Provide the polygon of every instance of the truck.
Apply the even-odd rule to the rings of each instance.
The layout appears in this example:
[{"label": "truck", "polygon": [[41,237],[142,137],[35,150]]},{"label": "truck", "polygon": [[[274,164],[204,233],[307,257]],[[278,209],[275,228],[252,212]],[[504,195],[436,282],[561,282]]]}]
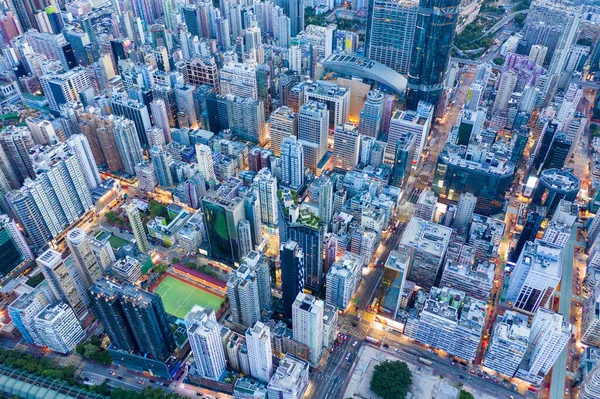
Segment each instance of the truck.
[{"label": "truck", "polygon": [[374,338],[370,336],[366,336],[365,341],[366,341],[375,345],[379,346],[381,342],[379,339]]},{"label": "truck", "polygon": [[425,358],[421,357],[419,357],[418,360],[420,363],[430,366],[432,365],[432,362],[429,360]]}]

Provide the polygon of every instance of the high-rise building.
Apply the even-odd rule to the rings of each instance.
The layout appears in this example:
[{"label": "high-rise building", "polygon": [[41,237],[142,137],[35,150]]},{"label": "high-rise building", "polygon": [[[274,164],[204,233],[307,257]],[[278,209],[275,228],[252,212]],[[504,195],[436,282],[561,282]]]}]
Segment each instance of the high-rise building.
[{"label": "high-rise building", "polygon": [[67,145],[75,154],[85,174],[86,181],[90,190],[94,190],[102,182],[96,162],[88,140],[83,134],[74,134],[67,141]]},{"label": "high-rise building", "polygon": [[399,247],[398,250],[392,250],[384,266],[384,270],[381,282],[379,301],[380,312],[387,317],[395,320],[399,310],[403,295],[408,269],[410,265],[410,252],[406,251],[407,247]]},{"label": "high-rise building", "polygon": [[442,262],[452,235],[452,229],[415,217],[413,217],[405,228],[400,244],[411,249],[412,260],[408,277],[409,280],[413,281],[418,285],[426,289],[432,287],[441,272]]},{"label": "high-rise building", "polygon": [[195,305],[185,317],[185,322],[190,344],[192,351],[197,372],[201,377],[213,380],[219,379],[226,366],[226,361],[223,343],[221,340],[221,327],[217,322],[215,311],[211,308],[204,308],[198,305]]},{"label": "high-rise building", "polygon": [[592,399],[600,397],[600,363],[597,362],[593,368],[586,375],[581,383],[579,391],[579,399]]},{"label": "high-rise building", "polygon": [[419,2],[414,0],[391,1],[387,0],[374,0],[368,2],[367,34],[365,48],[367,58],[372,59],[387,66],[401,74],[408,74],[410,64],[413,42],[415,38],[415,31]]},{"label": "high-rise building", "polygon": [[296,298],[292,306],[292,316],[293,336],[296,341],[308,346],[309,352],[309,360],[310,364],[316,367],[320,360],[323,348],[323,326],[324,302],[308,294],[299,293]]},{"label": "high-rise building", "polygon": [[372,90],[367,94],[367,98],[361,111],[359,116],[358,133],[363,136],[370,136],[376,139],[381,129],[381,122],[383,114],[384,102],[385,96],[380,90]]},{"label": "high-rise building", "polygon": [[214,187],[217,182],[214,170],[214,166],[212,157],[212,153],[211,149],[206,144],[196,143],[196,152],[198,167],[199,171],[202,176],[204,180],[210,187]]},{"label": "high-rise building", "polygon": [[150,151],[150,157],[152,161],[154,168],[154,172],[156,176],[158,185],[162,187],[173,187],[175,184],[171,171],[170,163],[171,157],[170,153],[157,146],[153,146]]},{"label": "high-rise building", "polygon": [[397,139],[393,166],[392,185],[401,188],[406,184],[410,175],[414,162],[415,155],[416,137],[415,133],[408,132],[403,134]]},{"label": "high-rise building", "polygon": [[550,218],[553,216],[561,200],[565,200],[571,202],[575,200],[580,190],[580,182],[579,178],[569,171],[562,169],[546,169],[540,174],[537,188],[533,191],[532,203],[536,205],[545,207],[547,210],[546,216]]},{"label": "high-rise building", "polygon": [[499,111],[505,111],[508,105],[510,99],[515,89],[516,84],[519,77],[517,72],[512,69],[506,70],[508,71],[503,71],[501,75],[499,84],[494,103],[492,109],[492,113]]},{"label": "high-rise building", "polygon": [[600,344],[600,294],[593,293],[585,300],[583,308],[581,324],[581,341],[586,344],[598,347]]},{"label": "high-rise building", "polygon": [[175,97],[178,111],[180,112],[184,112],[187,119],[187,126],[191,127],[195,126],[198,120],[195,109],[194,104],[193,97],[193,93],[196,87],[192,85],[182,84],[184,85],[176,85],[174,88]]},{"label": "high-rise building", "polygon": [[290,108],[286,106],[281,106],[271,113],[270,120],[270,148],[276,156],[281,156],[281,149],[283,140],[289,136],[297,137],[298,131],[298,115]]},{"label": "high-rise building", "polygon": [[151,248],[150,247],[147,236],[145,232],[140,213],[137,207],[132,203],[131,203],[126,206],[126,211],[137,245],[139,251],[145,254],[149,252]]},{"label": "high-rise building", "polygon": [[18,329],[24,339],[31,344],[41,344],[42,341],[35,327],[34,318],[38,314],[50,303],[49,299],[44,292],[44,290],[37,289],[29,293],[25,293],[20,296],[8,306],[8,314],[15,325]]},{"label": "high-rise building", "polygon": [[420,102],[415,111],[411,110],[402,111],[397,109],[393,115],[390,122],[386,152],[386,158],[393,160],[395,153],[396,145],[403,135],[409,132],[415,134],[415,145],[413,162],[416,166],[419,162],[429,134],[433,117],[433,107],[431,103]]},{"label": "high-rise building", "polygon": [[328,148],[327,144],[329,120],[329,112],[325,103],[310,101],[305,103],[300,107],[298,121],[298,141],[302,146],[304,154],[304,167],[310,169],[314,174],[319,163],[326,153]]},{"label": "high-rise building", "polygon": [[528,325],[528,318],[513,311],[506,311],[503,316],[498,316],[494,326],[492,336],[484,360],[484,366],[509,377],[513,377],[523,358],[527,350],[530,333],[530,328]]},{"label": "high-rise building", "polygon": [[259,321],[256,321],[253,326],[247,329],[245,335],[251,374],[253,378],[267,384],[273,374],[273,368],[271,342],[270,328],[266,325]]},{"label": "high-rise building", "polygon": [[485,112],[481,109],[475,110],[463,109],[459,112],[457,124],[457,135],[456,144],[467,146],[472,138],[477,137],[482,130],[485,119]]},{"label": "high-rise building", "polygon": [[87,293],[80,276],[75,269],[72,258],[63,259],[62,254],[56,251],[49,249],[37,258],[36,262],[41,269],[44,276],[47,281],[55,300],[65,302],[75,311],[76,315],[80,318],[86,314],[86,305]]},{"label": "high-rise building", "polygon": [[510,255],[510,261],[515,262],[517,261],[526,243],[534,240],[546,215],[544,208],[532,209],[527,213],[524,225],[518,240]]},{"label": "high-rise building", "polygon": [[103,270],[97,259],[97,258],[90,245],[88,237],[83,229],[78,227],[69,231],[66,236],[66,241],[73,257],[76,268],[86,288],[88,288],[96,283],[98,279],[102,276]]},{"label": "high-rise building", "polygon": [[299,0],[285,0],[282,5],[286,15],[290,18],[290,36],[293,37],[297,35],[305,29],[304,13],[305,5],[303,1]]},{"label": "high-rise building", "polygon": [[204,220],[205,228],[209,245],[209,254],[214,257],[230,263],[237,262],[240,257],[239,245],[237,233],[237,227],[240,220],[246,219],[244,203],[240,198],[236,197],[229,199],[220,197],[215,193],[210,193],[202,199],[202,209],[204,213]]},{"label": "high-rise building", "polygon": [[313,181],[313,185],[316,185],[318,188],[318,202],[319,216],[324,224],[326,231],[330,229],[331,220],[332,220],[334,212],[333,207],[333,184],[331,179],[329,175],[323,174],[318,178]]},{"label": "high-rise building", "polygon": [[[9,266],[10,264],[17,265],[16,259],[25,260],[33,260],[34,256],[23,234],[16,223],[16,221],[7,215],[0,215],[0,246],[4,248],[3,253],[8,255],[3,259],[12,259],[14,262],[6,262]],[[19,255],[19,256],[14,252],[16,251]]]},{"label": "high-rise building", "polygon": [[342,125],[348,121],[350,106],[350,95],[351,91],[349,87],[343,86],[332,82],[320,80],[304,82],[304,103],[313,101],[325,104],[326,108],[329,112],[328,129],[333,130],[338,125]]},{"label": "high-rise building", "polygon": [[135,168],[136,172],[136,176],[138,180],[139,184],[139,188],[145,191],[149,192],[153,191],[158,184],[157,177],[155,172],[153,162],[145,161],[138,164]]},{"label": "high-rise building", "polygon": [[25,127],[8,126],[0,134],[0,145],[6,158],[6,165],[3,163],[0,165],[10,184],[13,188],[18,189],[23,183],[26,178],[35,179],[36,176],[32,160],[29,156],[28,152],[35,144],[31,132]]},{"label": "high-rise building", "polygon": [[40,79],[40,84],[48,101],[50,109],[56,112],[60,111],[60,105],[65,104],[71,101],[80,101],[80,96],[82,92],[93,87],[87,69],[78,67],[61,74],[44,75]]},{"label": "high-rise building", "polygon": [[326,302],[334,306],[343,311],[348,307],[359,286],[361,280],[363,259],[361,257],[350,252],[345,252],[338,261],[335,262],[328,271],[326,281]]},{"label": "high-rise building", "polygon": [[333,152],[334,162],[334,167],[343,170],[352,170],[358,164],[359,156],[359,152],[361,136],[355,125],[348,123],[336,126],[334,133],[334,148]]},{"label": "high-rise building", "polygon": [[258,187],[259,199],[260,197],[261,215],[262,223],[268,225],[273,226],[277,225],[278,217],[278,213],[277,184],[277,180],[266,167],[259,171],[254,180]]},{"label": "high-rise building", "polygon": [[229,62],[223,66],[220,72],[220,81],[221,94],[232,94],[236,96],[254,99],[258,99],[258,94],[256,68],[252,63],[245,63]]},{"label": "high-rise building", "polygon": [[[280,362],[278,367],[275,373],[272,377],[267,387],[267,392],[268,398],[302,399],[308,387],[309,381],[309,363],[290,354],[286,354]],[[300,0],[296,2],[303,4]]]},{"label": "high-rise building", "polygon": [[535,385],[540,385],[543,381],[545,376],[550,370],[561,353],[565,348],[571,337],[571,325],[565,320],[563,316],[550,310],[543,308],[539,308],[535,313],[531,325],[528,349],[516,373],[516,377],[529,382]]},{"label": "high-rise building", "polygon": [[281,177],[280,184],[292,188],[290,189],[299,190],[304,184],[304,149],[302,143],[294,136],[288,136],[283,139],[281,145]]},{"label": "high-rise building", "polygon": [[64,354],[71,352],[79,342],[85,338],[85,334],[72,308],[64,302],[47,305],[42,311],[35,316],[34,321],[35,328],[40,338],[41,342],[51,350]]},{"label": "high-rise building", "polygon": [[124,97],[113,97],[110,102],[111,109],[114,115],[121,116],[131,121],[135,124],[135,130],[137,133],[138,139],[141,146],[148,147],[149,143],[146,133],[147,129],[151,128],[152,126],[147,106],[135,100]]},{"label": "high-rise building", "polygon": [[250,221],[245,219],[238,222],[237,230],[239,242],[240,254],[241,257],[244,257],[249,254],[253,247],[252,234],[252,229]]},{"label": "high-rise building", "polygon": [[560,246],[542,241],[537,239],[533,242],[529,240],[525,245],[517,261],[512,274],[506,295],[507,300],[513,302],[515,308],[521,309],[528,312],[536,312],[537,309],[545,306],[559,283],[562,275],[563,250]]},{"label": "high-rise building", "polygon": [[436,107],[440,99],[443,88],[448,63],[454,41],[456,26],[458,18],[460,1],[456,0],[420,0],[418,10],[415,33],[410,60],[406,98],[406,109],[415,109],[420,101],[425,101]]},{"label": "high-rise building", "polygon": [[260,319],[260,311],[263,305],[260,300],[261,290],[265,291],[264,284],[260,283],[264,276],[260,272],[258,264],[254,265],[244,262],[239,269],[232,273],[227,283],[227,290],[230,303],[231,315],[232,321],[238,324],[246,327],[251,326]]},{"label": "high-rise building", "polygon": [[288,241],[281,245],[280,258],[280,262],[282,289],[282,298],[284,308],[288,317],[292,317],[292,306],[298,294],[304,290],[304,255],[301,249],[295,241]]},{"label": "high-rise building", "polygon": [[170,130],[171,131],[170,123],[165,102],[159,98],[150,103],[150,108],[154,125],[162,130],[164,137],[164,142],[168,144],[171,140]]},{"label": "high-rise building", "polygon": [[[133,121],[120,117],[114,118],[114,135],[122,163],[124,171],[128,174],[133,176],[135,173],[135,166],[144,160],[140,143],[139,135],[136,131],[136,127]],[[146,131],[143,135],[147,143]]]},{"label": "high-rise building", "polygon": [[453,223],[453,227],[457,230],[458,234],[464,235],[468,233],[477,200],[475,196],[470,193],[464,193],[460,195],[455,216]]}]

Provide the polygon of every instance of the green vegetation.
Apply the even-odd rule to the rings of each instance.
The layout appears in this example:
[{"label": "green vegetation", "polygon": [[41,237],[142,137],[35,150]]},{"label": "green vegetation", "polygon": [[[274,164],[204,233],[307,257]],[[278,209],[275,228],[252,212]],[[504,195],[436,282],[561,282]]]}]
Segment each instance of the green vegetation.
[{"label": "green vegetation", "polygon": [[531,4],[531,0],[522,0],[524,1],[520,1],[520,3],[516,6],[512,8],[512,12],[516,12],[518,11],[525,10],[529,9]]},{"label": "green vegetation", "polygon": [[114,211],[108,211],[104,215],[108,223],[121,227],[129,228],[129,224],[127,220],[118,213]]},{"label": "green vegetation", "polygon": [[108,240],[110,244],[113,249],[118,249],[125,245],[129,243],[129,241],[118,236],[114,234],[112,234]]},{"label": "green vegetation", "polygon": [[97,337],[93,336],[90,340],[81,343],[76,346],[76,352],[85,358],[90,359],[100,364],[105,365],[111,364],[112,360],[109,354],[106,350],[101,347],[101,340]]},{"label": "green vegetation", "polygon": [[8,350],[0,349],[0,363],[10,367],[22,370],[41,376],[64,381],[72,385],[78,385],[78,382],[75,376],[76,366],[58,366],[50,360],[45,358],[38,358],[30,354],[15,350]]},{"label": "green vegetation", "polygon": [[522,27],[524,22],[526,18],[526,14],[518,14],[514,16],[515,25],[520,28],[521,27]]},{"label": "green vegetation", "polygon": [[600,126],[596,123],[591,123],[589,127],[590,133],[592,137],[600,137]]},{"label": "green vegetation", "polygon": [[326,19],[326,15],[324,14],[316,15],[315,11],[313,7],[306,7],[305,10],[305,25],[327,26],[328,23]]},{"label": "green vegetation", "polygon": [[497,65],[502,66],[504,63],[504,59],[500,57],[495,57],[497,58],[494,58],[493,62]]},{"label": "green vegetation", "polygon": [[470,393],[462,389],[459,395],[458,399],[475,399],[473,395]]},{"label": "green vegetation", "polygon": [[585,38],[581,38],[579,39],[578,39],[576,44],[579,45],[592,47],[593,46],[593,42],[591,39]]},{"label": "green vegetation", "polygon": [[165,263],[159,263],[151,268],[155,272],[159,274],[163,274],[168,269],[169,265]]},{"label": "green vegetation", "polygon": [[168,211],[167,207],[159,202],[153,199],[150,199],[149,203],[150,209],[150,218],[154,218],[157,216],[163,217],[167,222],[167,224],[171,222],[171,218]]},{"label": "green vegetation", "polygon": [[395,361],[391,362],[385,362],[375,366],[374,372],[370,384],[370,389],[376,394],[385,399],[405,399],[409,389],[412,384],[412,375],[406,363],[399,361]]},{"label": "green vegetation", "polygon": [[462,50],[472,50],[484,47],[489,47],[494,43],[494,38],[488,36],[480,38],[489,23],[487,19],[480,15],[475,21],[468,25],[462,33],[456,37],[455,43],[458,48]]},{"label": "green vegetation", "polygon": [[29,278],[26,283],[28,285],[31,287],[35,288],[36,287],[45,279],[44,275],[42,273],[38,273],[38,274],[34,276]]}]

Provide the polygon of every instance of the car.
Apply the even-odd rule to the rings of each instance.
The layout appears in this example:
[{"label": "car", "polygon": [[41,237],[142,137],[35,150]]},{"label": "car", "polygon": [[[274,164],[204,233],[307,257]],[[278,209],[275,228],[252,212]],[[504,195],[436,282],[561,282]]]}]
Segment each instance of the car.
[{"label": "car", "polygon": [[199,391],[197,393],[196,391],[196,396],[202,397],[203,395],[203,393]]},{"label": "car", "polygon": [[118,381],[119,380],[123,380],[123,376],[117,376]]},{"label": "car", "polygon": [[145,384],[145,382],[141,380],[138,380],[138,384],[143,385]]},{"label": "car", "polygon": [[389,348],[389,345],[386,343],[384,343],[383,346],[385,348]]},{"label": "car", "polygon": [[354,346],[355,348],[358,343],[358,341],[356,341],[352,344],[353,348]]},{"label": "car", "polygon": [[109,371],[109,374],[114,376],[116,373],[113,371]]}]

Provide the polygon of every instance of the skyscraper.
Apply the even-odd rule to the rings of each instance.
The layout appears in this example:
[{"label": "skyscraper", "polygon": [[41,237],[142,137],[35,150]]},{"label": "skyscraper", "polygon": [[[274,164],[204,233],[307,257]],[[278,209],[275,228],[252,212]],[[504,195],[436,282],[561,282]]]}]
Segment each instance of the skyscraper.
[{"label": "skyscraper", "polygon": [[296,298],[292,306],[292,316],[293,336],[295,340],[308,346],[309,350],[309,361],[313,368],[317,366],[322,355],[324,302],[308,294],[299,293]]},{"label": "skyscraper", "polygon": [[227,291],[230,303],[232,321],[238,324],[246,327],[250,326],[260,318],[260,312],[261,308],[259,298],[259,282],[258,277],[255,271],[247,265],[243,264],[237,271],[231,273],[227,285]]},{"label": "skyscraper", "polygon": [[292,306],[298,294],[304,290],[304,255],[302,250],[295,241],[287,241],[281,245],[280,258],[280,262],[282,289],[282,294],[283,304],[287,317],[292,317]]},{"label": "skyscraper", "polygon": [[454,41],[455,31],[459,13],[460,0],[420,0],[418,10],[415,33],[409,66],[406,99],[406,108],[413,111],[421,100],[437,106],[442,92],[448,63]]},{"label": "skyscraper", "polygon": [[68,146],[75,154],[85,174],[86,181],[90,190],[94,190],[102,181],[97,166],[97,164],[92,151],[88,139],[83,134],[74,134],[67,141]]},{"label": "skyscraper", "polygon": [[370,0],[368,4],[367,33],[365,48],[366,57],[381,63],[402,74],[407,74],[409,69],[417,19],[417,14],[419,2],[415,0],[392,1],[388,0]]},{"label": "skyscraper", "polygon": [[240,198],[236,197],[229,199],[219,197],[216,193],[210,193],[202,198],[201,207],[204,213],[204,221],[209,247],[209,251],[210,255],[226,262],[232,263],[237,262],[240,257],[239,245],[237,233],[237,227],[240,220],[246,219],[244,204]]},{"label": "skyscraper", "polygon": [[72,308],[64,302],[59,302],[55,304],[49,304],[39,313],[35,316],[34,321],[35,328],[41,340],[38,344],[43,344],[51,350],[64,354],[66,354],[73,350],[77,344],[85,338],[85,334]]},{"label": "skyscraper", "polygon": [[385,97],[381,91],[377,90],[372,90],[367,94],[367,98],[360,113],[358,128],[358,133],[363,136],[377,137],[381,129],[381,121],[383,114],[384,101]]},{"label": "skyscraper", "polygon": [[98,279],[102,276],[103,270],[97,259],[95,254],[92,250],[88,238],[83,229],[78,227],[69,231],[66,236],[66,241],[72,255],[79,274],[86,288],[87,288],[96,283]]},{"label": "skyscraper", "polygon": [[145,254],[150,251],[150,247],[147,236],[145,232],[140,213],[136,206],[132,203],[130,203],[125,208],[137,245],[139,251]]},{"label": "skyscraper", "polygon": [[329,120],[329,111],[324,103],[312,101],[308,101],[301,106],[299,111],[298,128],[298,140],[303,147],[304,155],[304,167],[308,168],[314,173],[319,163],[327,151],[327,143]]},{"label": "skyscraper", "polygon": [[475,196],[470,193],[464,193],[460,195],[454,220],[453,225],[454,228],[457,229],[458,233],[466,235],[468,231],[474,211],[477,200]]},{"label": "skyscraper", "polygon": [[396,147],[396,143],[400,140],[403,135],[411,131],[415,136],[415,142],[413,164],[418,165],[429,134],[433,117],[433,108],[432,104],[424,102],[420,102],[415,110],[405,110],[407,111],[396,110],[391,119],[389,128],[388,139],[388,143],[386,149],[386,158],[393,159]]},{"label": "skyscraper", "polygon": [[196,154],[197,158],[198,168],[204,180],[210,187],[214,187],[217,182],[215,175],[211,149],[206,144],[196,143]]},{"label": "skyscraper", "polygon": [[[136,128],[134,122],[128,119],[120,117],[114,119],[114,135],[121,159],[124,170],[129,175],[135,175],[135,166],[143,161],[143,156],[138,133],[136,133]],[[146,134],[144,130],[144,140],[147,142]]]},{"label": "skyscraper", "polygon": [[215,311],[211,308],[203,308],[199,305],[195,305],[185,317],[185,323],[197,371],[201,377],[213,380],[218,380],[226,366],[226,361],[223,344],[221,340],[221,327],[217,322]]},{"label": "skyscraper", "polygon": [[257,321],[253,326],[248,328],[245,334],[251,373],[251,376],[262,382],[267,383],[270,379],[273,373],[271,339],[270,328],[266,325],[259,321]]},{"label": "skyscraper", "polygon": [[267,168],[263,168],[257,174],[254,181],[257,183],[261,209],[261,217],[262,223],[272,226],[277,225],[278,217],[278,211],[277,206],[278,202],[277,195],[277,180]]},{"label": "skyscraper", "polygon": [[293,37],[299,33],[304,30],[304,8],[305,8],[303,0],[284,0],[282,6],[286,14],[290,19],[290,36]]},{"label": "skyscraper", "polygon": [[135,100],[124,97],[113,97],[110,102],[110,105],[113,113],[118,116],[122,116],[133,122],[135,126],[135,130],[137,133],[139,143],[141,146],[148,147],[149,143],[145,132],[152,126],[147,106]]},{"label": "skyscraper", "polygon": [[298,131],[298,115],[290,108],[285,106],[281,106],[271,113],[270,120],[270,140],[271,146],[270,148],[276,156],[281,156],[281,151],[282,143],[285,138],[289,136],[293,136],[297,137]]},{"label": "skyscraper", "polygon": [[304,184],[304,149],[302,143],[294,136],[289,136],[282,139],[281,150],[281,184],[295,190],[299,190]]},{"label": "skyscraper", "polygon": [[361,281],[363,260],[360,256],[354,254],[348,251],[343,254],[339,260],[334,263],[327,273],[326,292],[326,303],[334,305],[339,309],[343,311],[348,307],[352,298],[355,294]]},{"label": "skyscraper", "polygon": [[170,163],[171,155],[166,151],[164,151],[161,147],[155,146],[150,150],[150,156],[153,163],[158,185],[162,187],[171,187],[175,185],[175,183],[171,172]]}]

